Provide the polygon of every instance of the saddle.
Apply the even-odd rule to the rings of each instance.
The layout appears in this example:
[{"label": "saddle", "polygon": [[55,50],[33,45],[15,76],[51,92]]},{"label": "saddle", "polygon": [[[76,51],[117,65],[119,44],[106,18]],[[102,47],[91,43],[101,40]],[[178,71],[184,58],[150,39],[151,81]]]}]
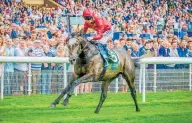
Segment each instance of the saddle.
[{"label": "saddle", "polygon": [[104,68],[114,70],[118,68],[118,64],[119,60],[117,55],[114,51],[107,48],[107,46],[99,43],[95,43],[94,41],[90,41],[90,43],[94,44],[100,53],[101,57],[102,56],[104,63]]}]

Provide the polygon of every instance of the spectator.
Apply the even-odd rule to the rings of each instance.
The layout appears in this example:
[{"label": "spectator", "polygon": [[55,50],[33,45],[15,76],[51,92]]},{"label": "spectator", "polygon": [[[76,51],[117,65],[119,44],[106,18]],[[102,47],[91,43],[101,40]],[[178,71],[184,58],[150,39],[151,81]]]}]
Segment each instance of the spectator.
[{"label": "spectator", "polygon": [[178,47],[177,44],[178,46],[177,41],[178,40],[171,42],[170,55],[170,57],[179,57],[178,51],[177,48]]},{"label": "spectator", "polygon": [[114,48],[114,45],[112,40],[108,40],[107,43],[107,45],[109,48],[110,49]]},{"label": "spectator", "polygon": [[49,38],[48,43],[50,46],[50,51],[55,57],[57,53],[57,41],[54,39],[50,39]]},{"label": "spectator", "polygon": [[126,39],[124,38],[122,38],[120,39],[119,40],[122,48],[123,47],[126,45]]},{"label": "spectator", "polygon": [[137,44],[136,43],[132,43],[132,49],[131,56],[134,57],[139,57],[139,48]]},{"label": "spectator", "polygon": [[[52,65],[54,64],[48,63],[43,63],[41,69],[41,76],[42,74],[41,84],[42,88],[41,91],[42,89],[41,93],[44,94],[50,94],[51,92],[51,86],[52,72]],[[54,57],[54,55],[49,51],[49,47],[48,45],[44,45],[43,48],[45,56],[50,57]]]},{"label": "spectator", "polygon": [[[14,72],[14,64],[12,63],[5,63],[4,66],[4,81],[5,87],[4,85],[5,95],[9,94],[7,95],[10,95],[12,93],[11,90],[14,91],[16,90],[12,90],[12,86],[16,84],[13,82]],[[8,56],[13,57],[14,55],[14,49],[12,39],[5,39],[7,40],[6,45],[6,56]]]},{"label": "spectator", "polygon": [[[177,47],[178,44],[176,39],[175,41],[171,42],[170,53],[170,57],[179,57],[179,56],[177,48],[178,46]],[[173,69],[174,68],[179,68],[179,66],[175,64],[172,64],[168,66]]]},{"label": "spectator", "polygon": [[[0,56],[5,56],[6,55],[6,51],[4,42],[2,37],[0,37]],[[3,64],[0,64],[0,77],[2,75],[3,69]]]},{"label": "spectator", "polygon": [[136,42],[138,45],[140,50],[141,47],[143,47],[143,42],[139,36],[137,39],[137,42]]},{"label": "spectator", "polygon": [[159,55],[159,43],[157,41],[153,40],[152,43],[152,48],[155,53],[155,57],[158,57]]},{"label": "spectator", "polygon": [[[64,85],[62,84],[64,84],[63,79],[63,73],[64,75],[63,71],[64,67],[63,69],[63,64],[56,64],[56,65],[53,72],[53,78],[52,82],[53,80],[52,87],[52,92],[56,93],[60,93],[62,90]],[[64,57],[68,56],[68,53],[63,49],[66,48],[62,45],[58,45],[57,50],[56,58],[57,57]]]},{"label": "spectator", "polygon": [[114,43],[114,48],[120,48],[121,46],[121,44],[119,40],[115,40]]},{"label": "spectator", "polygon": [[143,47],[139,49],[139,56],[141,56],[148,53],[152,50],[152,47],[150,42],[146,42]]},{"label": "spectator", "polygon": [[188,32],[187,32],[189,37],[192,37],[192,19],[190,19],[190,21],[188,23]]},{"label": "spectator", "polygon": [[[180,43],[178,49],[177,47],[179,57],[188,57],[188,49],[186,47],[186,41],[184,40],[183,39]],[[181,63],[180,68],[186,68],[189,66],[187,65],[182,64]]]},{"label": "spectator", "polygon": [[[26,86],[27,76],[28,67],[26,63],[15,63],[14,68],[15,77],[14,75],[15,84],[14,88],[15,88],[17,92],[22,92],[23,94],[24,88],[24,83]],[[27,56],[26,44],[24,40],[22,40],[21,42],[20,40],[19,47],[16,48],[14,54],[14,56],[19,57],[23,57]]]},{"label": "spectator", "polygon": [[159,56],[166,57],[170,57],[170,51],[169,46],[169,42],[165,41],[162,43],[162,46],[159,50]]},{"label": "spectator", "polygon": [[[42,64],[37,64],[36,62],[35,64],[31,64],[32,80],[32,88],[33,86],[32,93],[35,94],[40,92],[37,90],[37,88],[38,82],[40,81],[41,71]],[[41,57],[45,56],[44,52],[40,45],[41,41],[39,40],[35,40],[34,43],[33,47],[27,52],[31,52],[31,57]]]},{"label": "spectator", "polygon": [[19,45],[20,39],[18,38],[14,38],[13,41],[13,47],[15,48],[19,47]]},{"label": "spectator", "polygon": [[177,47],[178,51],[179,57],[188,57],[188,49],[186,47],[187,45],[185,40],[182,40],[180,43],[178,49]]},{"label": "spectator", "polygon": [[189,40],[188,43],[188,57],[192,57],[192,40]]},{"label": "spectator", "polygon": [[123,46],[124,49],[130,52],[131,55],[131,48],[132,42],[133,40],[129,38],[128,38],[126,42],[126,45]]}]

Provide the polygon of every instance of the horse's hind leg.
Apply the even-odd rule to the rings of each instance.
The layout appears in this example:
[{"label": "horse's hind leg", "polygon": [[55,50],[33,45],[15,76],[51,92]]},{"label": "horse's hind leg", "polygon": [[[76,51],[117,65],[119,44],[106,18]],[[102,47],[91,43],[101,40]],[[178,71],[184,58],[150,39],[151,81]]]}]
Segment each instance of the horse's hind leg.
[{"label": "horse's hind leg", "polygon": [[134,83],[135,77],[136,76],[129,76],[128,78],[128,75],[123,75],[123,76],[127,83],[130,89],[132,98],[133,98],[136,108],[136,111],[139,112],[140,110],[137,102],[136,91]]},{"label": "horse's hind leg", "polygon": [[100,97],[100,101],[95,111],[95,113],[97,113],[98,114],[101,108],[103,103],[105,100],[107,96],[107,93],[108,87],[110,83],[111,82],[102,82],[102,92]]}]

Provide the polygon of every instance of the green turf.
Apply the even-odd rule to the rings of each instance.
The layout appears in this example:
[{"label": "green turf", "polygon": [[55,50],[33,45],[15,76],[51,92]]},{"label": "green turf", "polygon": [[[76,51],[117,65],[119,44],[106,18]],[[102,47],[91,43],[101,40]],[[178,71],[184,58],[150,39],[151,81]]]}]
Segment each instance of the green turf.
[{"label": "green turf", "polygon": [[58,95],[44,95],[22,96],[6,96],[4,100],[0,102],[0,123],[94,123],[142,123],[152,123],[156,122],[163,123],[192,123],[192,91],[180,91],[176,92],[165,92],[151,93],[147,93],[146,98],[146,103],[141,103],[141,94],[138,94],[139,105],[142,112],[136,112],[134,104],[130,94],[124,93],[119,93],[117,94],[113,93],[109,93],[107,98],[99,114],[94,114],[94,111],[98,103],[100,97],[100,93],[86,94],[81,94],[77,96],[73,96],[68,107],[65,107],[60,104],[54,109],[50,109],[49,105]]}]

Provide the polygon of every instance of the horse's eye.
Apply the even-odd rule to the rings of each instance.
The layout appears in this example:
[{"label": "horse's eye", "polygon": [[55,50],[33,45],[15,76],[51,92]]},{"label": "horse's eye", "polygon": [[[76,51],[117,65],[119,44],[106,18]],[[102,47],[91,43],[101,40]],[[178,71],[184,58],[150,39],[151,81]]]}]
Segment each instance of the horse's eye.
[{"label": "horse's eye", "polygon": [[75,43],[75,46],[78,46],[78,43]]},{"label": "horse's eye", "polygon": [[69,47],[67,48],[72,49],[72,46],[70,45],[67,46]]}]

